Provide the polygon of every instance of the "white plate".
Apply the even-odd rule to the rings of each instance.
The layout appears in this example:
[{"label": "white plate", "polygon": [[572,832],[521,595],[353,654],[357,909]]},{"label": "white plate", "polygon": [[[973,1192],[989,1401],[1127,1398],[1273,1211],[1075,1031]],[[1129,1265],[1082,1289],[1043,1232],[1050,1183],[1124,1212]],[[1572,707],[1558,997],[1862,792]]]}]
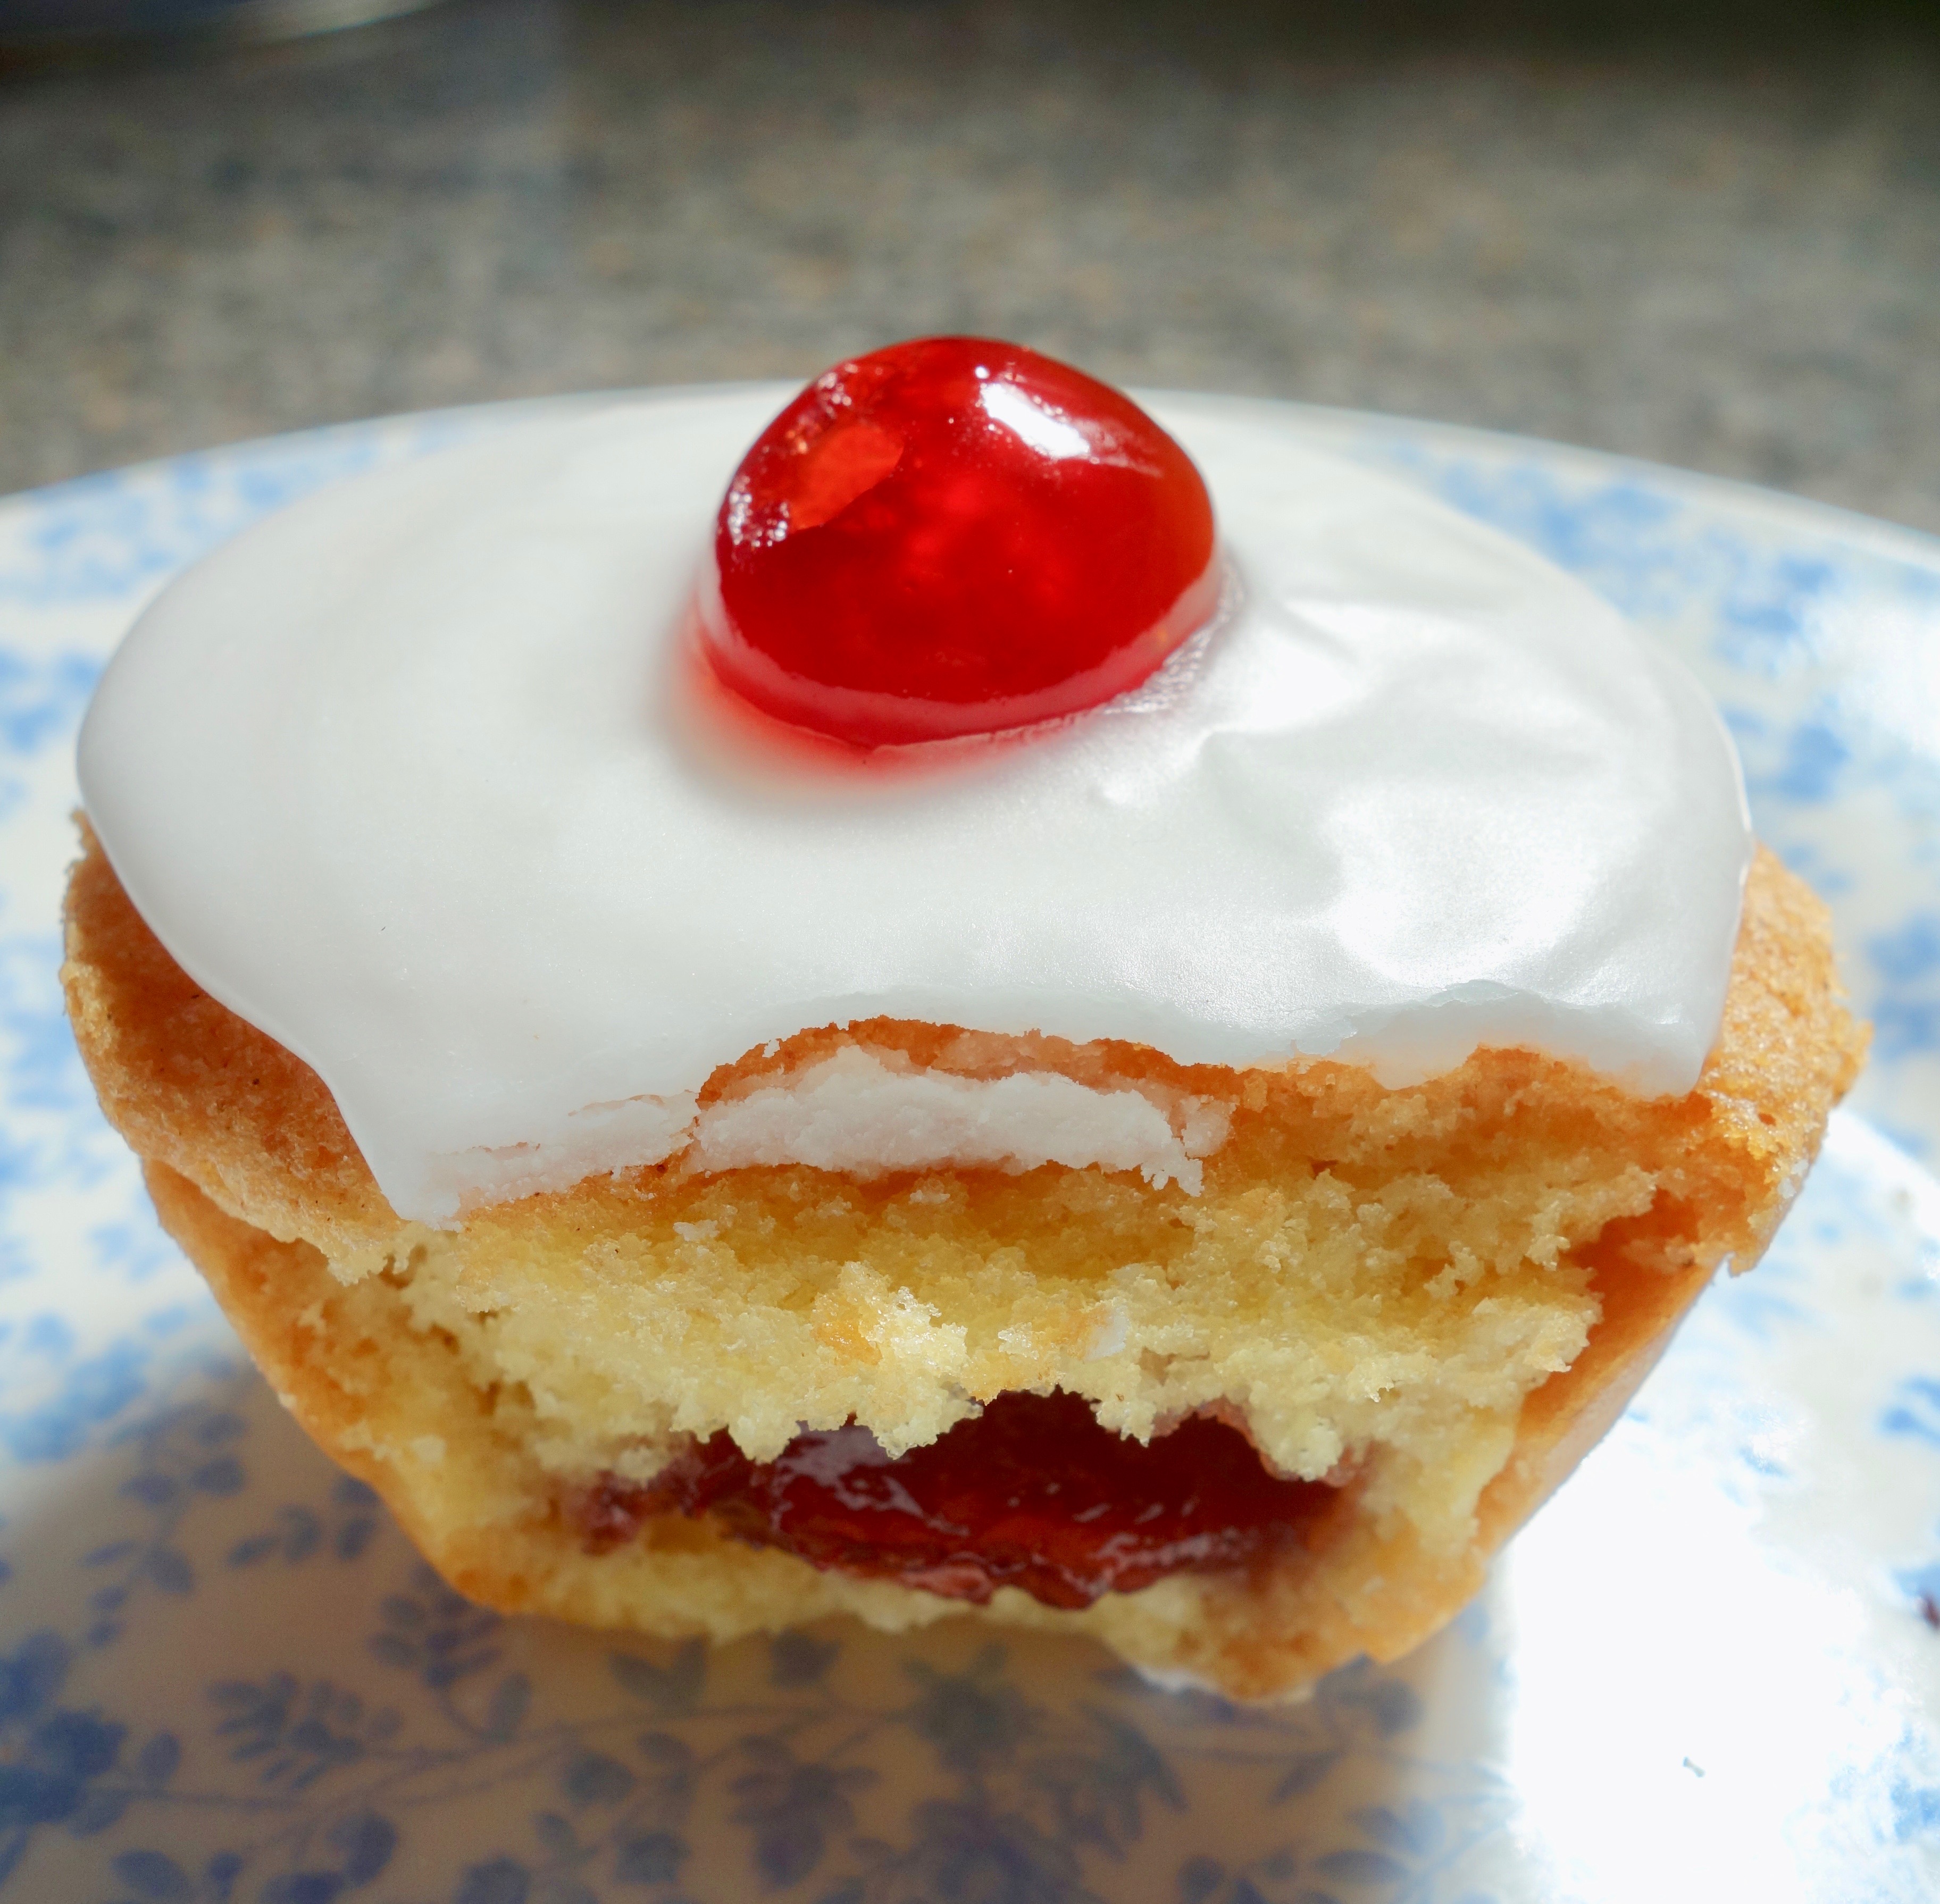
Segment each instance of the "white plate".
[{"label": "white plate", "polygon": [[1151,1690],[1085,1645],[992,1639],[959,1623],[894,1643],[840,1625],[711,1653],[494,1618],[444,1590],[361,1486],[340,1478],[282,1416],[147,1208],[132,1160],[101,1123],[59,1010],[56,915],[71,835],[72,736],[95,673],[133,611],[177,567],[266,510],[337,475],[496,426],[520,406],[323,431],[89,480],[0,504],[0,1898],[106,1904],[569,1904],[781,1899],[822,1904],[1534,1904],[1932,1899],[1940,1890],[1940,1190],[1919,1160],[1940,1154],[1940,543],[1765,493],[1527,442],[1336,413],[1292,413],[1316,439],[1403,474],[1530,542],[1602,590],[1698,668],[1738,733],[1761,833],[1832,902],[1850,986],[1877,1030],[1873,1064],[1765,1265],[1707,1297],[1628,1417],[1511,1551],[1457,1625],[1399,1668],[1340,1671],[1306,1705],[1265,1711]]}]

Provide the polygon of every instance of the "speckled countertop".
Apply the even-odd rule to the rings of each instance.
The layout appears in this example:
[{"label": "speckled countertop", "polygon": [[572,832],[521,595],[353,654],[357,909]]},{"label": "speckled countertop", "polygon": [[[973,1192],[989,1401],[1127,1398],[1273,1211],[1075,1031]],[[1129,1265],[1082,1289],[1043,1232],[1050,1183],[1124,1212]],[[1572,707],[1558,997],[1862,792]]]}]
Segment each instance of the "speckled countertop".
[{"label": "speckled countertop", "polygon": [[276,50],[0,79],[0,490],[236,437],[400,409],[603,385],[811,371],[843,352],[925,330],[980,330],[1018,337],[1121,380],[1263,392],[1480,422],[1745,477],[1940,530],[1940,8],[1746,9],[1759,27],[1594,26],[1560,7],[1494,9],[1485,31],[1446,23],[1461,8],[1041,0],[702,0],[609,7],[557,0],[458,0],[415,18]]}]

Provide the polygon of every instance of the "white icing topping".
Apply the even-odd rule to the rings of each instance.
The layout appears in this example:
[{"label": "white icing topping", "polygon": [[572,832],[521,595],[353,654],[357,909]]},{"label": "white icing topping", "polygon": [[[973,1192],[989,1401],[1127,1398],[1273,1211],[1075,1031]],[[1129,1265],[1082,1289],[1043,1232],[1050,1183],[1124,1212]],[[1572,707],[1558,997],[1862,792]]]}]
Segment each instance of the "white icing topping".
[{"label": "white icing topping", "polygon": [[865,772],[749,748],[721,724],[685,675],[684,620],[728,475],[788,391],[767,388],[657,400],[526,428],[326,490],[244,535],[171,586],[141,619],[106,675],[81,737],[81,778],[89,812],[136,906],[198,983],[317,1068],[393,1206],[421,1220],[694,1147],[702,1162],[794,1155],[847,1169],[937,1161],[1094,1161],[1185,1180],[1201,1144],[1142,1097],[1032,1077],[979,1085],[841,1063],[694,1115],[695,1095],[715,1065],[807,1027],[881,1014],[997,1032],[1142,1042],[1184,1062],[1234,1065],[1330,1053],[1400,1084],[1441,1072],[1482,1043],[1538,1047],[1657,1093],[1689,1089],[1717,1029],[1751,839],[1734,755],[1701,690],[1595,596],[1518,547],[1408,489],[1306,448],[1270,407],[1175,398],[1151,406],[1206,474],[1240,593],[1232,613],[1133,695],[1026,738],[951,744]]}]

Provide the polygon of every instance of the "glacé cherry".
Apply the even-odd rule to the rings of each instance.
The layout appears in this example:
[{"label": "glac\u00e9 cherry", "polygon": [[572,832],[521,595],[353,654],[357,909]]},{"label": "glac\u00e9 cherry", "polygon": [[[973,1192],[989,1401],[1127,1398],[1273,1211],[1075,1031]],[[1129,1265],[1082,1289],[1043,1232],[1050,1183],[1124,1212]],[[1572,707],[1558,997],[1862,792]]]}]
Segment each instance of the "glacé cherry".
[{"label": "glac\u00e9 cherry", "polygon": [[866,747],[998,731],[1081,711],[1135,687],[1213,612],[1219,592],[1212,510],[1203,480],[1181,447],[1128,398],[1075,370],[1019,346],[969,337],[912,340],[838,364],[814,380],[765,430],[737,470],[717,518],[715,593],[703,592],[702,642],[717,672],[746,699],[782,720]]}]

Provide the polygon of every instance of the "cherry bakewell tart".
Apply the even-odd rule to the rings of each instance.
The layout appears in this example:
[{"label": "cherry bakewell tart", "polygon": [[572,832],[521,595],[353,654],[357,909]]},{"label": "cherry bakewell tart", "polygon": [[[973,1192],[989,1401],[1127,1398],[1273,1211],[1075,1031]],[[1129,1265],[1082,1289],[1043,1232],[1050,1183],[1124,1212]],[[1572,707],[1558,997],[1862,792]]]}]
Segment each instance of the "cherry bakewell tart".
[{"label": "cherry bakewell tart", "polygon": [[1398,1656],[1458,1610],[1499,1546],[1612,1422],[1713,1272],[1753,1264],[1791,1200],[1861,1057],[1818,903],[1751,838],[1731,744],[1695,684],[1591,594],[1524,550],[1402,486],[1315,451],[1270,404],[1127,398],[1015,345],[926,339],[838,365],[786,403],[771,388],[679,394],[529,425],[324,490],[242,536],[163,593],[110,666],[83,733],[85,848],[69,888],[67,1000],[103,1108],[142,1159],[154,1202],[288,1406],[468,1595],[592,1625],[724,1638],[841,1612],[892,1631],[952,1615],[1093,1635],[1141,1668],[1249,1696],[1290,1693],[1350,1657]]}]

